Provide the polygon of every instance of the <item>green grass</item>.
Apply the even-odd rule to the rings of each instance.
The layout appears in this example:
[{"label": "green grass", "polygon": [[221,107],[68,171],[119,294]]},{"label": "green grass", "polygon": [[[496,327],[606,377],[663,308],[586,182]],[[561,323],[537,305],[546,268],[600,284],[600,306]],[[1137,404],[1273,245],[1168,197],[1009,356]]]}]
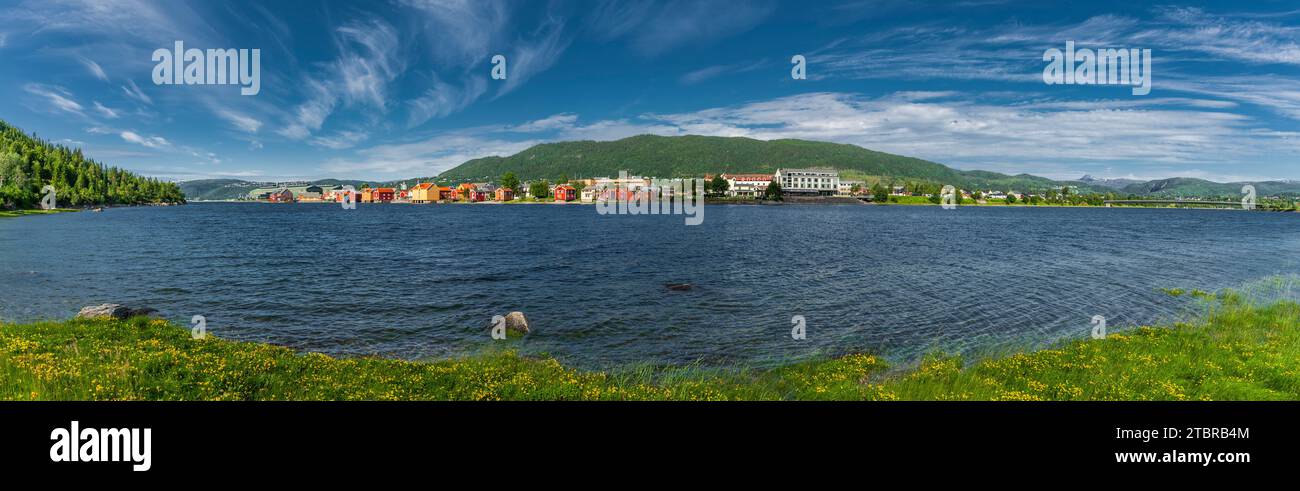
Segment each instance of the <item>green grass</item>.
[{"label": "green grass", "polygon": [[553,359],[521,356],[505,348],[453,361],[417,362],[377,358],[336,358],[263,344],[217,339],[193,340],[188,329],[162,320],[80,320],[0,325],[0,400],[406,400],[410,399],[535,400],[1226,400],[1300,399],[1300,305],[1290,302],[1255,307],[1228,293],[1206,301],[1207,312],[1198,323],[1131,329],[1100,340],[1075,340],[1048,349],[969,361],[955,356],[931,355],[915,366],[890,368],[880,357],[864,354],[801,362],[773,370],[639,365],[606,372],[584,371],[566,367]]},{"label": "green grass", "polygon": [[76,209],[60,208],[56,208],[51,210],[37,209],[2,210],[0,210],[0,218],[6,218],[23,216],[28,215],[38,215],[80,211]]}]

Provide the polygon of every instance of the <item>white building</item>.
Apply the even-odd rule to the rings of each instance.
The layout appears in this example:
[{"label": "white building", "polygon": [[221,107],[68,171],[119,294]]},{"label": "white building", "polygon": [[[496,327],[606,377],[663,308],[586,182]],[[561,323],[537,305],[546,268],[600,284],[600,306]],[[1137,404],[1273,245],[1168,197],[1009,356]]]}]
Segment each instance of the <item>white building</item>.
[{"label": "white building", "polygon": [[865,182],[854,180],[841,180],[838,185],[838,195],[843,196],[851,196],[854,194],[853,189],[857,185],[859,193],[868,192],[870,191]]},{"label": "white building", "polygon": [[758,197],[764,192],[773,179],[773,175],[761,174],[722,174],[721,176],[729,185],[727,195],[734,197]]},{"label": "white building", "polygon": [[588,184],[583,189],[579,196],[580,201],[586,203],[609,200],[627,200],[635,193],[653,185],[652,179],[641,176],[628,176],[625,171],[621,171],[618,178],[600,177],[587,180]]},{"label": "white building", "polygon": [[781,187],[783,193],[792,194],[835,195],[839,190],[840,181],[838,172],[833,169],[778,169],[773,177],[773,181],[778,182]]}]

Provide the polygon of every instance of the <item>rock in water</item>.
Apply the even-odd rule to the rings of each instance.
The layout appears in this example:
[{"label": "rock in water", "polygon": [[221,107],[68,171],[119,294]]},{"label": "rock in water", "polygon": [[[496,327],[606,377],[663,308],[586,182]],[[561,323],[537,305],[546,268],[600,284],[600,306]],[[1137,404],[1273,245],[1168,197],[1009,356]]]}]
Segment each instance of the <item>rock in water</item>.
[{"label": "rock in water", "polygon": [[125,318],[130,309],[124,306],[116,304],[102,304],[95,306],[87,306],[82,308],[76,316],[78,318],[109,318],[120,319]]},{"label": "rock in water", "polygon": [[665,285],[666,288],[672,291],[687,291],[692,289],[694,287],[688,283],[684,283],[674,284],[670,283]]},{"label": "rock in water", "polygon": [[520,334],[528,334],[530,330],[528,323],[524,314],[518,311],[514,311],[507,314],[505,317],[506,328],[507,332],[514,332]]},{"label": "rock in water", "polygon": [[102,304],[100,305],[83,307],[79,312],[76,317],[89,319],[100,318],[125,319],[136,316],[147,316],[157,313],[156,309],[146,308],[142,308],[136,309],[117,304]]}]

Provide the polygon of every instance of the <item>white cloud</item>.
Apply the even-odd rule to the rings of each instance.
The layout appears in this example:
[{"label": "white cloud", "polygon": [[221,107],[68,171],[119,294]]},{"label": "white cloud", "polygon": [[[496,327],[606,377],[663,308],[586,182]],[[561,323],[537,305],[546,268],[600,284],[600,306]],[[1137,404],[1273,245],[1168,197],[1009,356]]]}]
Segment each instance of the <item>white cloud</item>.
[{"label": "white cloud", "polygon": [[531,121],[526,123],[509,127],[509,131],[522,132],[538,132],[572,128],[578,119],[577,114],[567,113],[556,114],[539,120]]},{"label": "white cloud", "polygon": [[287,123],[275,133],[294,140],[306,139],[319,129],[340,105],[367,107],[386,113],[388,106],[388,86],[406,70],[406,58],[401,51],[400,34],[392,25],[376,17],[349,22],[335,30],[334,40],[339,56],[316,75],[309,76],[297,84],[305,88],[306,98],[286,117]]},{"label": "white cloud", "polygon": [[1215,15],[1198,8],[1190,7],[1171,7],[1164,9],[1163,18],[1173,26],[1142,32],[1139,36],[1151,38],[1173,49],[1180,48],[1205,53],[1221,59],[1229,59],[1261,64],[1285,64],[1300,65],[1300,44],[1296,44],[1300,36],[1300,27],[1268,23],[1240,16]]},{"label": "white cloud", "polygon": [[366,20],[353,22],[338,28],[335,42],[341,55],[333,64],[344,101],[348,104],[363,102],[382,110],[386,107],[386,86],[405,70],[405,58],[400,51],[398,32],[393,26],[376,17]]},{"label": "white cloud", "polygon": [[508,76],[496,97],[510,93],[520,87],[535,75],[548,70],[567,48],[570,43],[571,39],[564,35],[564,22],[553,19],[549,19],[537,30],[541,32],[533,42],[525,42],[517,43],[513,53],[507,58]]},{"label": "white cloud", "polygon": [[329,136],[318,136],[313,138],[308,142],[312,145],[338,150],[350,148],[365,140],[368,136],[367,132],[357,131],[341,130]]},{"label": "white cloud", "polygon": [[416,10],[428,24],[426,31],[437,44],[431,44],[430,54],[437,66],[452,67],[462,67],[477,63],[488,58],[492,49],[503,41],[510,21],[510,2],[503,0],[400,0],[403,4]]},{"label": "white cloud", "polygon": [[152,99],[148,96],[137,86],[133,80],[127,79],[127,85],[122,85],[123,92],[130,98],[146,104],[152,104]]},{"label": "white cloud", "polygon": [[100,65],[91,59],[81,56],[79,60],[93,76],[102,81],[108,81],[108,76]]},{"label": "white cloud", "polygon": [[171,144],[164,138],[156,136],[148,137],[142,136],[135,132],[127,130],[121,132],[119,136],[125,141],[141,145],[150,148],[158,149],[170,147]]},{"label": "white cloud", "polygon": [[692,71],[680,76],[678,81],[684,85],[693,85],[722,75],[731,74],[737,74],[750,72],[761,68],[765,65],[765,61],[754,62],[756,63],[740,64],[715,65]]},{"label": "white cloud", "polygon": [[256,133],[262,125],[261,121],[229,109],[221,108],[216,111],[217,115],[231,124],[237,129],[249,133]]},{"label": "white cloud", "polygon": [[72,94],[61,87],[32,83],[24,86],[24,88],[27,92],[44,98],[47,103],[55,109],[61,111],[79,115],[84,115],[84,108],[72,98]]},{"label": "white cloud", "polygon": [[97,101],[93,101],[93,105],[96,111],[98,111],[103,117],[111,119],[117,119],[119,115],[118,111],[112,109],[105,106]]},{"label": "white cloud", "polygon": [[[1217,15],[1191,8],[1161,8],[1155,17],[1144,21],[1119,15],[1098,15],[1076,23],[1025,24],[1020,23],[973,29],[951,24],[923,24],[869,32],[859,37],[842,39],[809,53],[810,79],[875,79],[940,81],[944,80],[1008,82],[1043,86],[1041,54],[1047,48],[1062,48],[1068,39],[1084,47],[1128,47],[1152,49],[1156,60],[1153,86],[1156,91],[1175,91],[1223,99],[1217,103],[1203,100],[1200,105],[1243,103],[1254,105],[1300,121],[1300,92],[1294,88],[1294,79],[1266,73],[1251,73],[1254,66],[1272,70],[1275,65],[1300,65],[1300,27],[1270,23],[1245,14]],[[1235,65],[1226,71],[1216,69],[1226,63]],[[1106,87],[1093,89],[1104,98]],[[1179,70],[1195,69],[1194,74]]]},{"label": "white cloud", "polygon": [[321,83],[314,80],[307,80],[302,83],[308,90],[307,100],[296,108],[286,126],[276,131],[280,135],[290,139],[299,140],[307,138],[313,132],[319,129],[336,107],[338,100],[330,88]]},{"label": "white cloud", "polygon": [[487,82],[485,77],[466,77],[464,86],[459,87],[449,84],[437,79],[436,74],[429,88],[423,96],[407,102],[408,112],[408,127],[417,126],[433,118],[441,118],[460,111],[467,107],[483,95],[487,88]]}]

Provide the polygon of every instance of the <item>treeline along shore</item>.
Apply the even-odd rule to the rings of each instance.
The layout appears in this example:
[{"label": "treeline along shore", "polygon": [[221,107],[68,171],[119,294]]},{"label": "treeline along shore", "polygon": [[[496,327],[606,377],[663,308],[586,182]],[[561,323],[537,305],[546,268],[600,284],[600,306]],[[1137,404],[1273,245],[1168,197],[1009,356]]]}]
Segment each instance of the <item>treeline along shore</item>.
[{"label": "treeline along shore", "polygon": [[142,176],[86,158],[81,151],[36,138],[0,120],[0,211],[28,210],[38,208],[78,207],[153,204],[173,204],[186,202],[184,196],[177,184]]}]

